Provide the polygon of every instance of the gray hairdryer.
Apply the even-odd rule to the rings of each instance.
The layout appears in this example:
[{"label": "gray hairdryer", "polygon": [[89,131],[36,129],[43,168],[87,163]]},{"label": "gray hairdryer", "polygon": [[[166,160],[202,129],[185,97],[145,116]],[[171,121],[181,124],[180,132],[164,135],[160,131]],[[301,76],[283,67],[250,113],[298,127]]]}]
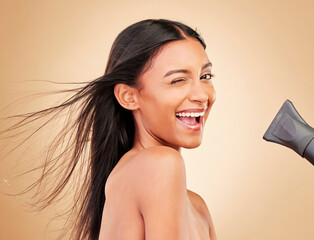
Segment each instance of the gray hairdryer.
[{"label": "gray hairdryer", "polygon": [[296,110],[291,101],[286,100],[275,117],[265,133],[263,137],[264,140],[280,144],[289,148],[295,151],[301,156],[305,158],[314,166],[314,129],[306,123]]}]

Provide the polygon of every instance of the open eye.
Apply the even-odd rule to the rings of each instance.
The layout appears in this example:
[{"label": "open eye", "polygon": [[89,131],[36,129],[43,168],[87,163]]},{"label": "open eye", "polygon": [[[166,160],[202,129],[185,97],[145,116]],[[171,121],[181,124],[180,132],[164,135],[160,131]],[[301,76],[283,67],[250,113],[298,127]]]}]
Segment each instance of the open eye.
[{"label": "open eye", "polygon": [[201,79],[208,79],[209,80],[213,78],[214,76],[214,74],[208,73],[203,75],[202,74]]}]

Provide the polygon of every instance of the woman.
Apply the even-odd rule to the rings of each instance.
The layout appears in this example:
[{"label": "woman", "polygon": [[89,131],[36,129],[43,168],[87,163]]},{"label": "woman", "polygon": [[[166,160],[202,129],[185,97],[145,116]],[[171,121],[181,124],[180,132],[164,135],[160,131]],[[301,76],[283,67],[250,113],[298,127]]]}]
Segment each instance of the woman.
[{"label": "woman", "polygon": [[[216,239],[212,221],[205,202],[200,196],[187,189],[184,162],[180,153],[180,148],[194,148],[200,145],[204,125],[215,99],[215,91],[211,81],[211,64],[205,52],[205,43],[195,31],[182,23],[166,20],[144,20],[130,26],[120,33],[113,44],[104,76],[97,79],[78,89],[72,89],[76,93],[61,105],[32,114],[24,115],[26,122],[54,112],[59,113],[68,108],[79,106],[80,112],[75,119],[62,130],[62,135],[52,145],[63,142],[69,132],[73,133],[63,151],[56,158],[51,154],[47,155],[45,166],[58,166],[56,167],[45,167],[42,176],[36,184],[41,185],[42,180],[48,175],[59,170],[62,174],[55,189],[41,203],[43,207],[47,206],[61,193],[76,170],[84,173],[72,211],[73,215],[76,210],[77,220],[70,239],[87,239],[114,240],[118,239],[139,240],[167,239],[176,240]],[[69,159],[64,166],[61,171],[58,163],[63,159]],[[85,153],[86,149],[91,149],[88,157]],[[19,124],[24,126],[25,119]],[[49,152],[57,150],[52,147]]]}]

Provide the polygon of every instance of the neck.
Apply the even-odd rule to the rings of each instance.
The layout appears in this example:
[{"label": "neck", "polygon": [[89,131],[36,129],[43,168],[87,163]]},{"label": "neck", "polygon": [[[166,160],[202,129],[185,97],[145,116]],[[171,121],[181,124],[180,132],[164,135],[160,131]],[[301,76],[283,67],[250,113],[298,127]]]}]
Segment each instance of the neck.
[{"label": "neck", "polygon": [[144,126],[138,126],[137,122],[135,120],[135,132],[134,136],[133,147],[131,148],[137,148],[135,149],[142,150],[150,147],[159,146],[167,146],[172,148],[178,151],[179,152],[181,152],[181,147],[175,146],[168,143],[158,138],[144,128]]}]

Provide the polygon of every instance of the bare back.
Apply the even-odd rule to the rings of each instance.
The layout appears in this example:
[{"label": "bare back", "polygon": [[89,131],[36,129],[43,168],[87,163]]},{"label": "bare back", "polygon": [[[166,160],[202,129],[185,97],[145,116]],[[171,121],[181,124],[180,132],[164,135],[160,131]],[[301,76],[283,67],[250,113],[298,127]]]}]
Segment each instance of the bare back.
[{"label": "bare back", "polygon": [[[99,240],[143,240],[148,239],[145,233],[145,223],[143,214],[140,209],[138,192],[134,186],[136,186],[135,181],[139,178],[139,174],[148,174],[147,171],[141,171],[143,160],[138,160],[139,152],[135,150],[131,150],[121,158],[119,162],[109,176],[106,186],[106,201],[103,212],[102,222]],[[191,240],[211,240],[216,239],[210,216],[205,202],[199,195],[188,190],[186,190],[186,204],[187,214],[185,215],[188,228],[188,235],[186,239]],[[147,186],[151,183],[146,182]]]}]

